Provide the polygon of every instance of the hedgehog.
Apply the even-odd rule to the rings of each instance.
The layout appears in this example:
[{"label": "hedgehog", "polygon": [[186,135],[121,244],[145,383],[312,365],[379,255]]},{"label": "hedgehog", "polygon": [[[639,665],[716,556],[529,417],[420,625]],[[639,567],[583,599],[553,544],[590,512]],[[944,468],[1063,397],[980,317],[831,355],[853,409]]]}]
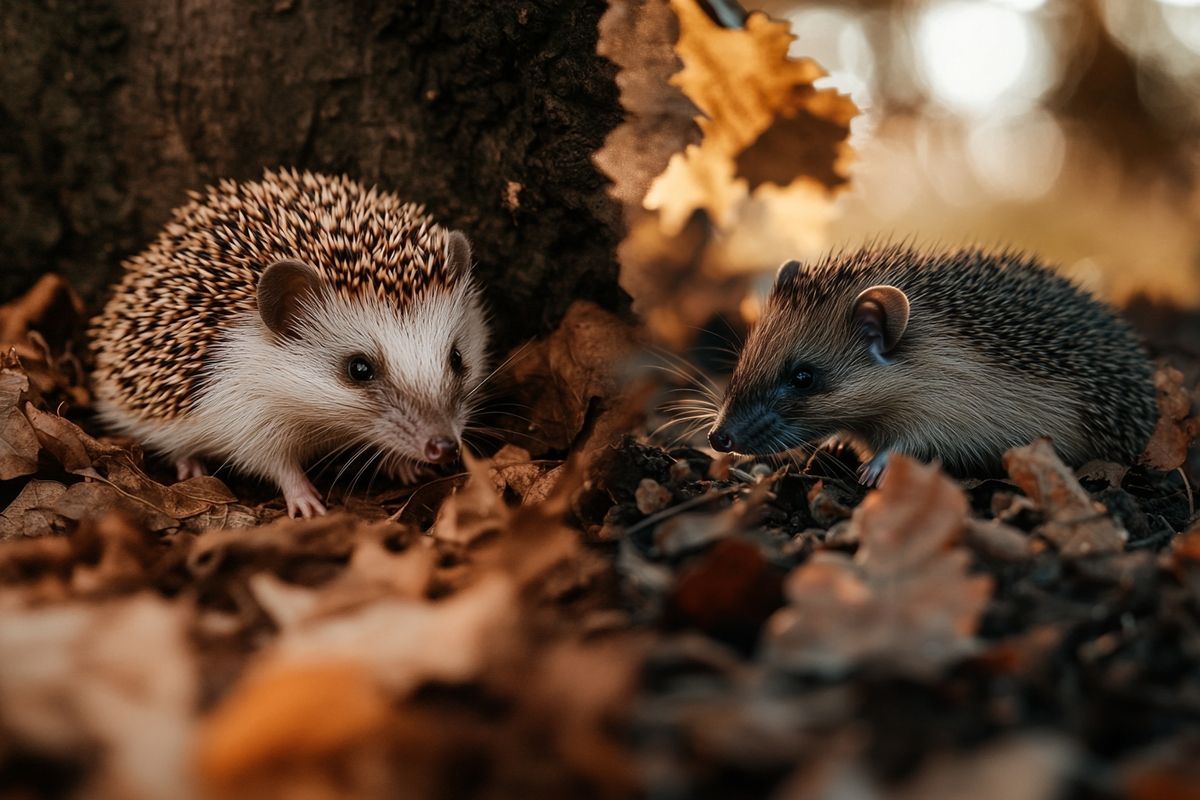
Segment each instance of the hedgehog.
[{"label": "hedgehog", "polygon": [[350,179],[293,170],[267,171],[261,180],[242,183],[226,180],[188,197],[149,248],[125,262],[123,276],[91,328],[95,408],[103,423],[173,460],[180,480],[205,473],[205,462],[225,465],[274,483],[282,491],[289,515],[309,517],[326,511],[304,469],[316,456],[368,455],[391,476],[411,482],[432,465],[454,461],[487,371],[488,325],[465,234],[438,226],[423,207]]},{"label": "hedgehog", "polygon": [[792,260],[780,268],[761,317],[741,353],[709,433],[710,445],[722,453],[769,454],[837,442],[851,445],[862,458],[861,481],[876,485],[893,452],[940,463],[958,476],[999,474],[1005,450],[1048,436],[1062,459],[1075,466],[1095,458],[1130,462],[1142,452],[1155,425],[1157,409],[1151,362],[1130,328],[1113,311],[1028,254],[972,248],[930,253],[899,244],[834,253],[807,268]]}]

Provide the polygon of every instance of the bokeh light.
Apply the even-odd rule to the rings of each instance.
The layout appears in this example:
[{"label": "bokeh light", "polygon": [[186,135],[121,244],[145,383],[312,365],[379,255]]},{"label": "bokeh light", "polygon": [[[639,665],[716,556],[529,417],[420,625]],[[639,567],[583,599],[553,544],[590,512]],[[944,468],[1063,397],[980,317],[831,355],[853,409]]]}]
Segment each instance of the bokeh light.
[{"label": "bokeh light", "polygon": [[973,242],[1009,245],[1034,251],[1118,303],[1139,292],[1183,303],[1200,304],[1200,37],[1200,0],[1097,0],[1092,4],[1061,0],[914,0],[845,4],[796,0],[765,0],[768,13],[789,18],[797,38],[791,54],[813,57],[831,72],[828,84],[849,93],[866,113],[852,130],[856,157],[850,189],[839,199],[840,211],[827,246],[853,246],[881,236],[950,244]]},{"label": "bokeh light", "polygon": [[967,151],[972,169],[986,191],[1007,199],[1027,200],[1036,199],[1052,189],[1063,167],[1066,145],[1063,131],[1053,115],[1043,110],[1035,110],[1016,118],[1007,118],[975,125],[966,136]]},{"label": "bokeh light", "polygon": [[976,114],[1015,111],[1032,106],[1052,86],[1054,80],[1042,31],[1028,13],[1007,5],[961,0],[932,3],[919,14],[915,38],[919,64],[934,100],[958,112]]},{"label": "bokeh light", "polygon": [[798,32],[798,39],[791,45],[790,56],[795,57],[807,56],[814,59],[830,74],[816,83],[819,88],[832,87],[850,95],[860,108],[868,108],[871,102],[875,65],[874,55],[863,24],[863,16],[840,8],[819,6],[795,10],[787,16],[794,31]]}]

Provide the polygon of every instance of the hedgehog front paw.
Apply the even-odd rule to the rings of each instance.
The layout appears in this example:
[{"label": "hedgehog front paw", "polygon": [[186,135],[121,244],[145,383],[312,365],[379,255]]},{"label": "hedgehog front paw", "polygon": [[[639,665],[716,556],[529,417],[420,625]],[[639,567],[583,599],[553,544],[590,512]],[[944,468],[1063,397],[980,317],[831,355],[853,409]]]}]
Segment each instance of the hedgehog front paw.
[{"label": "hedgehog front paw", "polygon": [[327,510],[321,501],[320,496],[315,488],[302,471],[281,482],[281,486],[289,515],[294,518],[298,517],[309,518],[325,514]]},{"label": "hedgehog front paw", "polygon": [[861,484],[870,488],[877,487],[886,469],[889,455],[889,451],[884,450],[879,452],[867,462],[859,467],[858,474],[858,479]]},{"label": "hedgehog front paw", "polygon": [[178,458],[175,462],[175,466],[177,473],[177,480],[182,481],[207,475],[207,471],[202,462],[193,457]]}]

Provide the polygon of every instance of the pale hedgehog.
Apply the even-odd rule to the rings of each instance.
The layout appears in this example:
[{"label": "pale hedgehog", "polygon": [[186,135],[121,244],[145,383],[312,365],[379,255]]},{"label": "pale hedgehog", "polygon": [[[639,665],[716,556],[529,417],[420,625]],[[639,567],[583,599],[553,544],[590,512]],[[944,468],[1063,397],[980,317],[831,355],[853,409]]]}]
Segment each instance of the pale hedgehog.
[{"label": "pale hedgehog", "polygon": [[303,466],[317,455],[373,453],[391,474],[411,481],[422,464],[453,460],[486,373],[488,328],[465,236],[436,225],[421,207],[349,179],[295,171],[268,172],[257,182],[224,181],[190,197],[148,249],[126,262],[124,276],[92,328],[96,406],[102,421],[175,460],[180,479],[203,472],[202,458],[274,481],[283,492],[290,515],[312,516],[325,509]]},{"label": "pale hedgehog", "polygon": [[999,471],[1004,450],[1047,435],[1062,458],[1073,466],[1097,457],[1129,462],[1141,453],[1157,421],[1151,363],[1129,327],[1105,306],[1028,255],[972,249],[930,254],[899,245],[837,254],[806,268],[793,261],[781,268],[761,318],[741,354],[708,439],[716,450],[763,455],[840,439],[854,446],[866,460],[861,476],[868,485],[878,481],[890,453],[903,453],[925,461],[937,459],[955,474],[986,474]]}]

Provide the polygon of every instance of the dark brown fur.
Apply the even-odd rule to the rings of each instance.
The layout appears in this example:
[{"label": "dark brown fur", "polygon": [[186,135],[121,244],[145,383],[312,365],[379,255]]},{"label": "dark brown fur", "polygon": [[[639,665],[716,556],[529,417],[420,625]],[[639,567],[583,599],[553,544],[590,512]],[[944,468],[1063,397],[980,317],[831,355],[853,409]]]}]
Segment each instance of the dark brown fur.
[{"label": "dark brown fur", "polygon": [[[957,473],[994,472],[1005,449],[1048,435],[1063,458],[1074,465],[1096,457],[1130,462],[1140,454],[1155,424],[1156,410],[1151,364],[1132,332],[1110,309],[1027,255],[971,249],[929,254],[899,245],[837,254],[811,266],[783,270],[738,362],[718,419],[718,428],[730,432],[738,452],[767,453],[816,444],[834,436],[850,440],[870,456],[887,450],[940,461]],[[860,291],[881,283],[901,288],[912,304],[908,327],[885,365],[872,358],[851,312]],[[819,379],[812,391],[796,391],[790,382],[794,370],[800,365],[814,365]]]}]

